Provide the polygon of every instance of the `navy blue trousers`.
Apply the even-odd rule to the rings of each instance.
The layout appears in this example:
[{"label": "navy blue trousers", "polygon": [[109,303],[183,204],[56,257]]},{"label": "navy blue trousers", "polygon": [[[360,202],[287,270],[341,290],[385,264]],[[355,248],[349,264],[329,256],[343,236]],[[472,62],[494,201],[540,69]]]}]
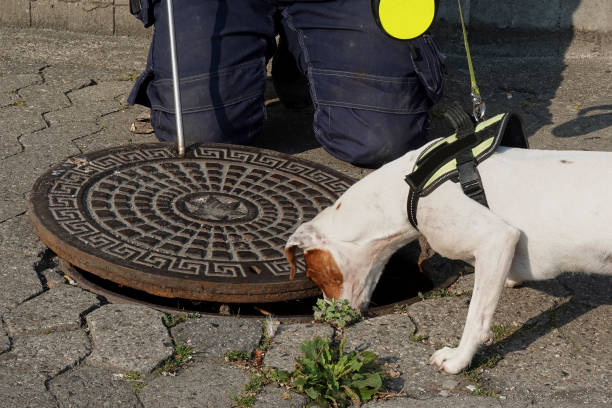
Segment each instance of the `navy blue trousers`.
[{"label": "navy blue trousers", "polygon": [[[221,142],[247,145],[262,130],[265,117],[264,94],[267,61],[275,54],[277,33],[283,36],[300,69],[307,77],[315,110],[313,124],[315,137],[328,152],[342,160],[364,167],[377,167],[425,143],[429,122],[429,109],[441,97],[443,84],[442,58],[432,38],[426,35],[412,41],[399,41],[388,36],[379,29],[373,17],[370,0],[287,1],[259,0],[177,0],[174,7],[181,96],[186,144],[202,142]],[[174,140],[175,128],[168,30],[165,0],[142,0],[142,9],[139,15],[146,25],[155,25],[147,66],[130,95],[129,102],[151,107],[151,122],[159,140]]]}]

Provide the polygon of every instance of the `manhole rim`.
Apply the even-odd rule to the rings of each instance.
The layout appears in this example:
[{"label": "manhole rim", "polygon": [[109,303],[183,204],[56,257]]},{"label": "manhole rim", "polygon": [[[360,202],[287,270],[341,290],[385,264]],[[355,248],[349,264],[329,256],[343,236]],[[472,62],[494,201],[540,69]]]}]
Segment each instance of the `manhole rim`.
[{"label": "manhole rim", "polygon": [[[144,305],[168,314],[187,312],[192,312],[197,313],[203,317],[233,318],[237,317],[233,315],[230,316],[219,313],[202,312],[195,310],[165,306],[117,293],[90,281],[87,277],[83,276],[75,267],[64,259],[59,258],[59,266],[61,270],[74,280],[77,286],[85,290],[89,291],[105,298],[111,303]],[[398,307],[407,306],[417,303],[426,299],[427,295],[436,291],[449,288],[454,283],[462,276],[459,272],[454,271],[442,281],[435,285],[429,290],[421,295],[414,296],[387,304],[369,307],[362,316],[365,318],[372,318],[388,314],[395,313]],[[321,324],[327,323],[315,322],[312,314],[279,315],[275,314],[258,316],[246,314],[240,314],[241,318],[262,320],[271,317],[276,320],[286,323],[298,323],[313,322]],[[317,294],[309,296],[321,296],[320,292]]]},{"label": "manhole rim", "polygon": [[[172,149],[175,145],[170,142],[136,144],[127,146],[117,146],[71,156],[51,167],[37,179],[33,186],[28,204],[28,214],[35,230],[44,244],[68,262],[84,270],[116,283],[155,295],[160,295],[170,298],[180,297],[195,300],[240,303],[259,303],[274,302],[320,295],[320,289],[302,274],[297,276],[288,286],[288,276],[278,276],[278,283],[270,280],[254,283],[242,283],[241,288],[249,294],[236,293],[227,282],[175,278],[167,275],[163,276],[113,263],[111,261],[90,253],[53,233],[44,217],[50,213],[46,204],[49,189],[40,190],[43,183],[49,183],[49,177],[55,171],[65,170],[67,162],[72,159],[86,159],[91,161],[114,152],[122,152],[141,149]],[[260,153],[317,169],[323,169],[330,174],[353,184],[356,180],[348,175],[314,162],[271,150],[247,146],[216,143],[204,143],[192,146],[185,156],[189,160],[189,153],[199,147],[215,149],[234,149],[254,153]],[[251,263],[255,265],[266,261],[258,260]],[[164,286],[160,285],[160,279],[164,280]]]}]

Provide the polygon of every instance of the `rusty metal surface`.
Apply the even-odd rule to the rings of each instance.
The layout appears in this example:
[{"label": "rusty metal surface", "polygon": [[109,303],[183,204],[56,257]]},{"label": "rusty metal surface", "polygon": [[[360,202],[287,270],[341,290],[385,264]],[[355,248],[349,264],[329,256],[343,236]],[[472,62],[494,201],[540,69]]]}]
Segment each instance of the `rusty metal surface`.
[{"label": "rusty metal surface", "polygon": [[[167,313],[186,312],[196,312],[203,316],[225,316],[219,313],[220,303],[193,302],[176,299],[172,302],[170,299],[144,295],[140,292],[119,287],[94,275],[86,273],[70,264],[63,259],[59,259],[60,269],[79,286],[92,292],[102,296],[112,303],[137,304],[145,305]],[[427,276],[413,270],[410,277],[405,279],[411,281],[414,290],[404,290],[404,296],[399,297],[388,289],[393,286],[406,287],[405,282],[399,282],[395,279],[386,279],[384,274],[377,288],[380,304],[373,305],[365,312],[365,316],[374,317],[396,312],[404,307],[415,303],[427,297],[431,292],[447,288],[459,279],[459,274],[455,272],[449,274],[434,286]],[[238,308],[234,316],[238,314],[244,318],[262,318],[273,315],[275,319],[285,322],[310,322],[313,318],[312,310],[316,302],[316,298],[299,299],[299,305],[295,300],[284,301],[274,305],[247,305],[243,304],[233,305]]]},{"label": "rusty metal surface", "polygon": [[330,204],[354,182],[350,177],[317,164],[275,152],[247,147],[216,144],[200,145],[188,151],[184,159],[178,159],[173,144],[156,143],[107,149],[74,157],[52,168],[35,183],[30,199],[30,216],[37,232],[45,244],[69,263],[113,282],[159,296],[221,302],[270,302],[314,296],[321,292],[303,275],[303,259],[298,260],[299,270],[295,280],[288,280],[289,266],[284,258],[283,249],[286,240],[299,224],[310,219]]}]

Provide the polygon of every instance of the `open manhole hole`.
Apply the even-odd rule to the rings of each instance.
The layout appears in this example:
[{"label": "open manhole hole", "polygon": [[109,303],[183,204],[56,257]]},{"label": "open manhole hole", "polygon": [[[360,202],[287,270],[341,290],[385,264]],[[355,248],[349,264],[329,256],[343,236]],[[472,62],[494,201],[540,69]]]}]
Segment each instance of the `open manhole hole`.
[{"label": "open manhole hole", "polygon": [[[300,299],[263,303],[232,303],[197,301],[186,299],[172,299],[153,295],[114,283],[76,267],[60,259],[60,268],[64,274],[73,279],[81,287],[103,296],[110,302],[119,303],[143,304],[167,312],[197,312],[203,315],[229,315],[245,317],[261,317],[271,315],[282,320],[295,321],[312,320],[313,307],[321,294]],[[436,270],[434,277],[431,268],[429,273],[421,273],[416,266],[414,252],[419,248],[413,245],[402,249],[392,257],[385,269],[373,294],[370,306],[366,314],[371,317],[393,312],[400,306],[415,303],[430,291],[449,287],[460,275],[448,264],[446,270]]]}]

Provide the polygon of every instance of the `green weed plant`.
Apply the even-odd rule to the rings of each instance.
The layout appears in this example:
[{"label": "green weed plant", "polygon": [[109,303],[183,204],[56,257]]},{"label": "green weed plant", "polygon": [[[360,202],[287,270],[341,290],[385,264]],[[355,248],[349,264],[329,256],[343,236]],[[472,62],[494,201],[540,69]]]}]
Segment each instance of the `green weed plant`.
[{"label": "green weed plant", "polygon": [[326,335],[325,339],[317,337],[313,340],[302,343],[301,348],[303,355],[297,359],[296,368],[292,374],[292,386],[298,391],[305,394],[320,406],[337,408],[346,406],[352,401],[355,406],[360,406],[360,402],[366,402],[382,388],[382,371],[377,363],[377,356],[371,351],[353,351],[347,354],[343,353],[344,339],[341,343],[338,350],[333,350]]},{"label": "green weed plant", "polygon": [[322,299],[318,299],[315,306],[313,307],[314,313],[314,319],[321,322],[328,323],[339,328],[343,328],[346,326],[361,320],[361,316],[359,312],[352,308],[346,300]]}]

